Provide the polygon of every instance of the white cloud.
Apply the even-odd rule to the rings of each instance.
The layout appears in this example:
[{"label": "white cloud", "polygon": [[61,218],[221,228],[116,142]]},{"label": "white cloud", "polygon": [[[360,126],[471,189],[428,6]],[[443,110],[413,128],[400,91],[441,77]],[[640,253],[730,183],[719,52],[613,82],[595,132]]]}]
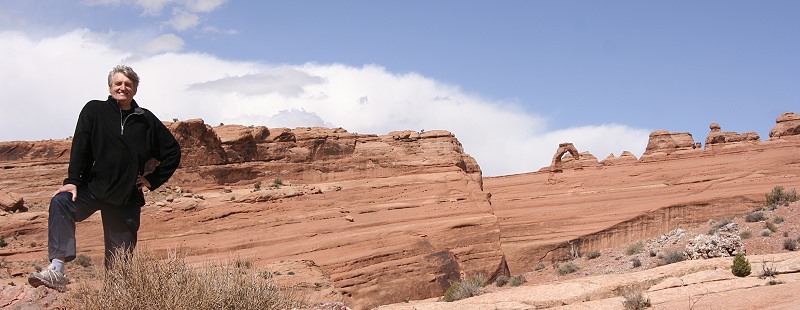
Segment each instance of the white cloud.
[{"label": "white cloud", "polygon": [[182,31],[193,28],[200,23],[200,17],[196,14],[190,13],[180,9],[173,9],[173,17],[168,21],[166,23],[173,28],[179,31]]},{"label": "white cloud", "polygon": [[185,3],[186,7],[194,12],[201,12],[205,13],[210,12],[215,10],[228,1],[226,0],[189,0]]},{"label": "white cloud", "polygon": [[174,51],[170,53],[140,56],[104,41],[109,37],[82,30],[36,41],[19,32],[0,32],[0,47],[5,57],[0,58],[0,99],[0,127],[0,141],[62,138],[71,135],[77,114],[83,104],[90,99],[103,99],[107,96],[106,73],[115,65],[127,61],[139,74],[142,80],[136,100],[164,120],[202,118],[211,126],[221,123],[281,127],[316,126],[342,127],[351,132],[383,134],[396,130],[448,130],[454,133],[469,154],[476,158],[487,176],[534,171],[548,164],[560,142],[573,142],[580,151],[589,150],[601,160],[611,152],[618,154],[625,149],[640,155],[647,142],[648,131],[619,125],[589,126],[548,132],[549,120],[524,110],[516,104],[482,98],[450,85],[413,73],[396,74],[376,65],[356,67],[334,64],[308,64],[293,66],[272,66],[264,63],[228,61],[208,54],[178,53],[182,40],[174,35],[161,37],[150,51]]},{"label": "white cloud", "polygon": [[207,27],[203,27],[202,31],[208,33],[219,33],[223,34],[234,35],[238,34],[238,30],[232,29],[223,30],[213,26],[205,26]]},{"label": "white cloud", "polygon": [[176,0],[136,0],[136,5],[140,6],[144,10],[145,14],[150,15],[156,16],[160,15],[164,7]]},{"label": "white cloud", "polygon": [[182,50],[184,43],[183,39],[178,36],[174,34],[164,34],[146,43],[142,46],[141,50],[146,53],[153,54],[164,52],[177,52]]}]

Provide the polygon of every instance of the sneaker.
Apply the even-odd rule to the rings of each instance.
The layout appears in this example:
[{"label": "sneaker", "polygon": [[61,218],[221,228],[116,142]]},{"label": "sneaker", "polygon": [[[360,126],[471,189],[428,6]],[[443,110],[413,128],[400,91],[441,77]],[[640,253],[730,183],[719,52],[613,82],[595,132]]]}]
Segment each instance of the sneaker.
[{"label": "sneaker", "polygon": [[66,285],[70,282],[62,272],[52,269],[46,269],[36,273],[31,273],[28,278],[28,281],[31,286],[36,287],[43,285],[49,288],[54,289],[58,291],[66,291]]}]

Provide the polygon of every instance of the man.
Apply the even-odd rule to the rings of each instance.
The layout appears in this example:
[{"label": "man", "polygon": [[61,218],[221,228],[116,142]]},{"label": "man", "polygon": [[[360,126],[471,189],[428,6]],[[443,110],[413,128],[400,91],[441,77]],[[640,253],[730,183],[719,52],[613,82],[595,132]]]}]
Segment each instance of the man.
[{"label": "man", "polygon": [[[133,98],[139,85],[139,77],[130,67],[120,65],[112,69],[108,76],[109,96],[106,101],[92,100],[85,105],[79,115],[73,138],[67,177],[60,188],[54,193],[50,203],[48,226],[48,256],[51,263],[46,269],[29,275],[28,281],[34,288],[42,285],[59,290],[64,290],[68,280],[64,274],[64,264],[76,258],[75,223],[84,220],[97,211],[101,212],[104,234],[106,268],[117,249],[129,251],[135,247],[140,220],[140,211],[145,202],[141,188],[156,189],[168,180],[180,163],[180,147],[174,137],[158,118],[149,111],[140,107]],[[145,163],[152,158],[160,162],[153,171],[145,175]]]}]

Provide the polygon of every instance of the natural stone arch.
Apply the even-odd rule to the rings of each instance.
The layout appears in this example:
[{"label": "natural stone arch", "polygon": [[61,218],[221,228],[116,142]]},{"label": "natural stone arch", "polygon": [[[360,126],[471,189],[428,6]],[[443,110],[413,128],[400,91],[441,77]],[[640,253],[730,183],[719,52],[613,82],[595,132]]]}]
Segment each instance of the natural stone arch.
[{"label": "natural stone arch", "polygon": [[566,142],[559,144],[559,147],[554,156],[551,163],[551,172],[563,172],[562,161],[562,156],[568,152],[572,155],[576,162],[580,157],[579,153],[572,143]]}]

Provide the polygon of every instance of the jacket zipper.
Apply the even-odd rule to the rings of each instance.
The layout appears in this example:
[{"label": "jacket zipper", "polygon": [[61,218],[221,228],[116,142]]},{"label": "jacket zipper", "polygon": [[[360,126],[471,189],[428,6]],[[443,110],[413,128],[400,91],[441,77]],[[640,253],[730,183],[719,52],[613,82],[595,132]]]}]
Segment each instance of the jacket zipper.
[{"label": "jacket zipper", "polygon": [[127,121],[128,118],[133,115],[139,115],[143,114],[143,111],[140,110],[140,108],[135,108],[133,112],[125,117],[123,120],[123,118],[122,112],[120,107],[119,109],[120,117],[121,135],[124,135],[124,126]]}]

